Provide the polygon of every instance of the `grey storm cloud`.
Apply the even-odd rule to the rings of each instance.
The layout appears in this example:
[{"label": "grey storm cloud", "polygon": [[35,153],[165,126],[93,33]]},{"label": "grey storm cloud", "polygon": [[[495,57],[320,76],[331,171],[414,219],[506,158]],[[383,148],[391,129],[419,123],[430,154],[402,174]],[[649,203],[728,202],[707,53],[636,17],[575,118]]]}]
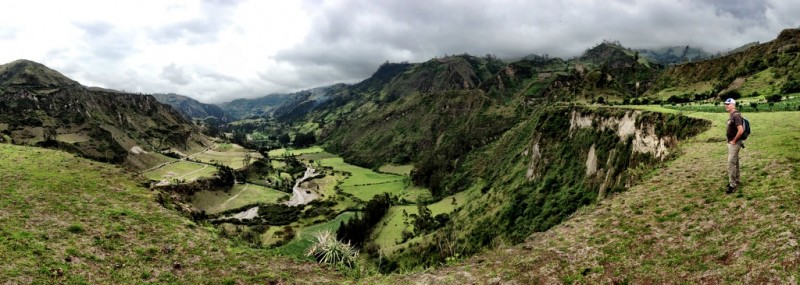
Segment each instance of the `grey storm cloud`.
[{"label": "grey storm cloud", "polygon": [[686,1],[507,1],[345,0],[341,1],[310,1],[306,3],[311,14],[312,28],[302,44],[278,53],[275,60],[295,67],[299,74],[291,76],[282,76],[268,71],[261,74],[263,79],[288,87],[303,86],[309,87],[337,81],[353,81],[366,78],[384,61],[423,61],[437,56],[466,53],[476,55],[493,54],[501,58],[512,59],[534,53],[565,57],[575,56],[604,40],[619,40],[624,45],[635,48],[649,48],[680,45],[691,45],[715,52],[735,48],[749,42],[774,38],[781,29],[797,26],[800,21],[790,14],[781,15],[773,3],[784,5],[796,10],[800,3],[785,1],[740,1],[718,0]]},{"label": "grey storm cloud", "polygon": [[[181,1],[170,4],[142,4],[144,9],[160,16],[119,17],[130,14],[97,13],[98,17],[74,16],[62,12],[65,20],[57,22],[61,34],[47,35],[49,25],[29,25],[26,21],[0,19],[0,54],[10,58],[36,47],[43,50],[36,53],[27,53],[85,83],[135,92],[156,93],[172,92],[185,94],[207,102],[219,102],[244,97],[255,97],[280,92],[288,92],[340,83],[353,83],[366,79],[384,62],[422,62],[447,55],[467,53],[478,56],[490,54],[509,61],[531,54],[544,54],[565,58],[576,56],[605,40],[616,40],[631,48],[654,48],[690,45],[713,53],[729,50],[754,41],[764,42],[774,39],[782,29],[800,26],[800,1],[792,0],[543,0],[539,1],[511,0],[300,0],[289,5],[264,5],[265,1],[208,0],[199,2]],[[291,18],[259,17],[277,11],[281,6]],[[274,33],[276,29],[305,36],[301,40]],[[36,13],[38,8],[33,4],[27,13]],[[67,5],[83,12],[90,8]]]},{"label": "grey storm cloud", "polygon": [[185,85],[190,83],[191,81],[186,73],[182,67],[178,67],[173,63],[169,64],[171,65],[164,66],[160,75],[161,78],[178,85]]},{"label": "grey storm cloud", "polygon": [[82,30],[88,43],[92,43],[88,47],[90,55],[96,59],[112,62],[118,61],[134,53],[136,49],[136,45],[132,41],[130,37],[112,24],[105,22],[94,22],[90,23],[80,22],[76,22],[72,24]]},{"label": "grey storm cloud", "polygon": [[202,7],[203,12],[201,17],[193,19],[187,20],[161,27],[154,28],[149,31],[149,37],[156,42],[162,44],[168,44],[176,41],[185,40],[191,45],[215,42],[218,40],[218,33],[233,23],[232,15],[231,11],[242,1],[204,1]]}]

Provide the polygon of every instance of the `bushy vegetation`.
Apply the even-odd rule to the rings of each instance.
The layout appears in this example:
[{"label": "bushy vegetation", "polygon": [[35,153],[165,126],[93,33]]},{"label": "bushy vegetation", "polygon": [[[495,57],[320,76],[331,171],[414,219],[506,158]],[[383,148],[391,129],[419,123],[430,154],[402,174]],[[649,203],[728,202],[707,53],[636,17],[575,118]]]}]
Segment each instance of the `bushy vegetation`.
[{"label": "bushy vegetation", "polygon": [[358,216],[348,221],[343,221],[336,232],[336,238],[339,240],[345,241],[349,244],[352,244],[357,247],[361,247],[367,239],[372,228],[381,220],[388,210],[391,205],[391,198],[388,194],[384,194],[373,197],[373,199],[366,203],[362,216]]},{"label": "bushy vegetation", "polygon": [[[775,112],[796,111],[800,111],[800,98],[794,98],[783,100],[781,94],[768,97],[766,101],[752,101],[746,104],[737,103],[737,110],[738,110],[744,113],[761,112]],[[666,108],[689,112],[698,112],[719,113],[726,112],[724,106],[718,103],[714,104],[691,104],[669,105],[663,106]]]},{"label": "bushy vegetation", "polygon": [[354,267],[358,256],[358,251],[352,247],[349,243],[346,244],[336,239],[335,235],[330,231],[322,231],[315,234],[316,242],[307,250],[306,255],[309,256],[313,256],[318,262]]}]

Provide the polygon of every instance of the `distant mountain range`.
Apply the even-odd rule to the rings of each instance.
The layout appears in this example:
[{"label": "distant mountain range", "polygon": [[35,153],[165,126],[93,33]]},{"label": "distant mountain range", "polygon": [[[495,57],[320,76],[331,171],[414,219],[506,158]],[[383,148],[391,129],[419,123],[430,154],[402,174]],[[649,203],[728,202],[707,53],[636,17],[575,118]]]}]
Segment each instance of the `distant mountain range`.
[{"label": "distant mountain range", "polygon": [[220,107],[216,105],[202,103],[196,100],[186,96],[170,93],[166,94],[150,94],[160,102],[171,106],[182,114],[188,119],[199,119],[203,120],[210,117],[222,123],[227,123],[230,119]]}]

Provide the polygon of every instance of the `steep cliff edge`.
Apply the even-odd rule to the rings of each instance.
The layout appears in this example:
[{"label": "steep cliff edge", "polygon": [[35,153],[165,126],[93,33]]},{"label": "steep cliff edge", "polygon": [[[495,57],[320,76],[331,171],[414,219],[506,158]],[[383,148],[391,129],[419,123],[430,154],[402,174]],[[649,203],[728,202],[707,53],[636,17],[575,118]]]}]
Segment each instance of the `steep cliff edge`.
[{"label": "steep cliff edge", "polygon": [[672,157],[679,142],[708,128],[708,121],[677,115],[619,109],[592,109],[576,107],[549,107],[537,111],[529,118],[507,132],[495,142],[470,154],[461,166],[446,183],[448,189],[470,191],[471,200],[449,217],[453,220],[430,240],[452,240],[455,248],[441,248],[441,244],[433,243],[408,251],[409,256],[428,256],[427,263],[457,253],[474,253],[498,243],[520,243],[533,232],[541,232],[559,224],[580,208],[633,185],[660,163]]}]

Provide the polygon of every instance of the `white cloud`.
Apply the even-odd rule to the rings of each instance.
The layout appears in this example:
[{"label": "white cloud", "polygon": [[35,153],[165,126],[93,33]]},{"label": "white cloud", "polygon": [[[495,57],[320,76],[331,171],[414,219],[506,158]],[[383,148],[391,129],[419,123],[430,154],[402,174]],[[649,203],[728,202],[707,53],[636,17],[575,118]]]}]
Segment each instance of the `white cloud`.
[{"label": "white cloud", "polygon": [[144,93],[173,92],[188,95],[205,102],[218,102],[314,87],[340,82],[353,82],[366,78],[384,61],[423,61],[436,56],[466,52],[478,55],[489,53],[508,58],[534,53],[546,53],[556,56],[574,56],[605,39],[619,40],[630,47],[656,47],[670,45],[691,45],[714,51],[730,49],[749,42],[772,40],[783,28],[800,26],[800,2],[787,0],[747,1],[710,0],[648,1],[619,0],[615,1],[503,1],[407,0],[193,1],[0,1],[0,7],[14,7],[0,18],[0,63],[25,58],[43,63],[84,84]]}]

